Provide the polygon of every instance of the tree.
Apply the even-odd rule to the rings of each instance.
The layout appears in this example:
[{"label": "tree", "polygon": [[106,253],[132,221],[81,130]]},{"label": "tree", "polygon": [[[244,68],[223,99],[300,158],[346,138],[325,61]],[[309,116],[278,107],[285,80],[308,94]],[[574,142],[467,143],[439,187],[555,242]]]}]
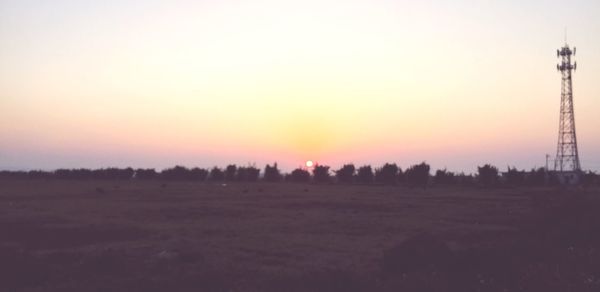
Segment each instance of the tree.
[{"label": "tree", "polygon": [[548,175],[546,169],[542,167],[536,169],[535,168],[531,169],[526,175],[525,183],[528,185],[533,186],[542,186],[546,184]]},{"label": "tree", "polygon": [[375,174],[375,181],[379,183],[387,184],[391,185],[392,184],[396,184],[399,170],[398,166],[396,164],[392,164],[386,163],[380,168],[376,169]]},{"label": "tree", "polygon": [[154,170],[156,169],[137,169],[135,172],[134,177],[137,179],[141,179],[145,180],[154,179],[158,177],[158,173]]},{"label": "tree", "polygon": [[525,171],[520,171],[515,168],[508,167],[505,176],[506,180],[506,184],[512,186],[520,186],[524,185],[526,177],[526,175]]},{"label": "tree", "polygon": [[206,181],[207,178],[209,174],[209,170],[196,167],[190,170],[190,179],[203,182]]},{"label": "tree", "polygon": [[445,169],[441,170],[437,170],[435,175],[434,178],[434,183],[440,185],[451,185],[456,184],[455,174],[452,172],[448,171]]},{"label": "tree", "polygon": [[356,178],[359,183],[366,184],[370,184],[373,182],[374,176],[371,166],[367,165],[359,167],[357,172],[357,176]]},{"label": "tree", "polygon": [[258,179],[260,174],[260,170],[254,166],[252,165],[253,166],[242,167],[238,167],[237,171],[237,175],[236,177],[238,181],[256,182]]},{"label": "tree", "polygon": [[318,165],[314,167],[313,172],[313,177],[315,182],[320,183],[325,183],[330,182],[330,175],[329,171],[330,167],[328,166]]},{"label": "tree", "polygon": [[340,169],[335,171],[335,172],[338,182],[343,183],[352,183],[354,180],[355,170],[355,166],[352,164],[347,164],[343,166]]},{"label": "tree", "polygon": [[211,169],[209,178],[210,178],[211,181],[223,181],[225,177],[225,175],[223,171],[219,168],[215,166]]},{"label": "tree", "polygon": [[287,176],[286,175],[286,180],[293,182],[304,183],[309,182],[310,180],[310,173],[306,170],[299,168],[298,168],[294,170]]},{"label": "tree", "polygon": [[235,166],[237,165],[231,164],[227,166],[225,170],[225,180],[230,181],[234,181],[236,177],[237,167]]},{"label": "tree", "polygon": [[281,180],[282,176],[279,169],[278,168],[277,163],[274,163],[273,167],[268,164],[265,167],[264,180],[270,182],[277,182]]},{"label": "tree", "polygon": [[427,185],[429,180],[429,176],[430,166],[424,162],[412,166],[405,171],[405,180],[408,185],[412,187],[416,187],[417,186],[425,188]]},{"label": "tree", "polygon": [[486,187],[488,187],[494,185],[498,182],[499,175],[498,174],[498,170],[496,167],[489,164],[485,164],[484,166],[478,167],[478,180],[480,184]]}]

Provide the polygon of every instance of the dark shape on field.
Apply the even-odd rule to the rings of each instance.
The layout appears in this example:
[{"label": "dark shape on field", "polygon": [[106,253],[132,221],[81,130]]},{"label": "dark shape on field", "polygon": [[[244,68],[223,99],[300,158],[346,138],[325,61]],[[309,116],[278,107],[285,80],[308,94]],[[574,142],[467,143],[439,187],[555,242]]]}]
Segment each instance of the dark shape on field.
[{"label": "dark shape on field", "polygon": [[352,183],[354,182],[355,170],[355,166],[352,164],[345,164],[345,165],[340,168],[340,169],[335,171],[336,178],[339,183]]},{"label": "dark shape on field", "polygon": [[316,183],[328,183],[331,181],[331,177],[329,172],[330,166],[318,165],[314,167],[313,172],[313,178]]},{"label": "dark shape on field", "polygon": [[369,184],[373,183],[374,177],[374,175],[372,169],[370,165],[366,165],[360,167],[357,172],[357,182],[361,183],[362,184]]},{"label": "dark shape on field", "polygon": [[237,168],[235,164],[231,164],[227,166],[225,170],[225,180],[230,181],[234,181],[236,178]]},{"label": "dark shape on field", "polygon": [[310,181],[310,173],[306,170],[300,168],[296,168],[298,169],[293,170],[290,174],[286,176],[286,181],[301,183],[305,183]]},{"label": "dark shape on field", "polygon": [[398,174],[400,169],[396,164],[385,163],[381,168],[376,169],[375,174],[375,182],[390,185],[396,184],[398,178]]},{"label": "dark shape on field", "polygon": [[496,167],[489,164],[485,164],[484,166],[478,167],[478,180],[480,184],[486,187],[495,186],[498,182],[499,177],[498,170]]},{"label": "dark shape on field", "polygon": [[278,182],[282,180],[282,175],[279,170],[277,164],[278,163],[274,163],[271,167],[268,163],[265,167],[264,180],[270,182]]},{"label": "dark shape on field", "polygon": [[424,162],[410,167],[405,171],[405,180],[407,184],[411,187],[421,187],[426,188],[428,184],[429,180],[429,176],[430,166]]}]

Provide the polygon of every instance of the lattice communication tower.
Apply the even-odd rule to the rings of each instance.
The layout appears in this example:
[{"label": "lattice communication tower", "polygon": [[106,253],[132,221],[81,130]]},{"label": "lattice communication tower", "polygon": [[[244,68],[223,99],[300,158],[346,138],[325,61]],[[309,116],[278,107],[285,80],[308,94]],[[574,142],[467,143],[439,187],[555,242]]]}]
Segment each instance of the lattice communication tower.
[{"label": "lattice communication tower", "polygon": [[572,63],[571,56],[575,56],[576,52],[576,48],[571,49],[567,43],[563,47],[557,51],[557,57],[562,60],[557,66],[557,70],[561,72],[562,77],[561,92],[560,117],[559,124],[559,132],[556,156],[554,170],[561,173],[577,173],[581,171],[577,144],[574,109],[572,83],[572,72],[577,69],[577,62]]}]

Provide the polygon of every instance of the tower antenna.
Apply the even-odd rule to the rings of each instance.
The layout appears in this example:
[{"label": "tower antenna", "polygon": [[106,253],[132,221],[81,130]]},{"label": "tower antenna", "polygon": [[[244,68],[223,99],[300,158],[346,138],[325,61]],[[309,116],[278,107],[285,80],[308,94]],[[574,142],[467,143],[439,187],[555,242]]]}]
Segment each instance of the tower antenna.
[{"label": "tower antenna", "polygon": [[[559,130],[556,157],[554,167],[555,172],[559,175],[559,179],[564,183],[573,183],[577,182],[581,171],[576,134],[574,109],[572,85],[572,73],[576,68],[576,64],[572,63],[571,57],[575,52],[565,43],[564,47],[558,50],[558,55],[560,62],[557,66],[558,71],[560,71],[562,76],[561,81],[561,100],[560,107]],[[565,42],[566,40],[566,28],[565,30]]]}]

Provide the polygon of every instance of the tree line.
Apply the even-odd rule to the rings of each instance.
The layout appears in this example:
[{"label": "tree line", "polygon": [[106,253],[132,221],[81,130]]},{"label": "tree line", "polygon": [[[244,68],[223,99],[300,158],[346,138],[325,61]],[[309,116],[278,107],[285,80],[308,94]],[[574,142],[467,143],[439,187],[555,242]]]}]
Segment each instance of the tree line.
[{"label": "tree line", "polygon": [[[119,168],[85,169],[58,169],[54,171],[43,171],[39,170],[25,171],[0,171],[0,178],[61,179],[82,180],[86,179],[141,180],[193,181],[206,182],[285,182],[331,184],[390,185],[404,185],[412,187],[467,185],[491,187],[496,186],[538,186],[559,184],[556,176],[542,168],[535,168],[528,171],[509,167],[503,172],[493,165],[487,164],[479,166],[476,174],[455,173],[444,169],[439,169],[432,173],[430,167],[427,163],[423,162],[403,169],[394,163],[386,163],[379,167],[373,168],[370,164],[357,167],[353,164],[346,164],[338,169],[333,170],[327,165],[317,165],[310,170],[298,168],[288,173],[282,172],[278,167],[277,163],[267,164],[262,171],[254,165],[240,166],[233,164],[228,165],[224,168],[214,167],[209,169],[205,168],[177,166],[157,171],[151,168],[147,169]],[[585,185],[600,185],[600,176],[593,172],[585,172],[581,177],[581,183]]]}]

